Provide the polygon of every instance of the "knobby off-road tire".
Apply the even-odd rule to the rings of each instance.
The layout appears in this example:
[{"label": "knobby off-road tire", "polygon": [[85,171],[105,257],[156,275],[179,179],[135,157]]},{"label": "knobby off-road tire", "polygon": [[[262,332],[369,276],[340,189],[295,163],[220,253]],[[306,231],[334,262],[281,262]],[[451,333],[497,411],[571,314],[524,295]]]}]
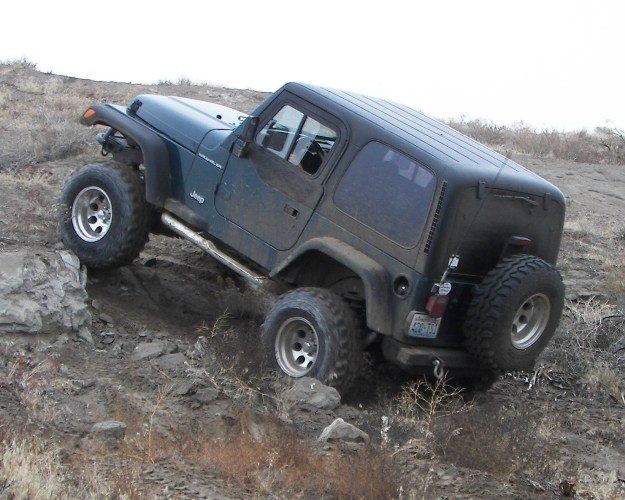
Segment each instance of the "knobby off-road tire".
[{"label": "knobby off-road tire", "polygon": [[59,223],[60,234],[65,245],[75,253],[83,264],[93,268],[113,267],[128,264],[138,256],[147,241],[150,227],[150,214],[145,200],[144,187],[138,172],[129,167],[111,163],[86,165],[77,171],[69,180],[63,190],[60,201],[64,209]]},{"label": "knobby off-road tire", "polygon": [[276,368],[282,373],[290,377],[297,378],[306,376],[315,378],[328,385],[335,387],[340,393],[344,393],[349,389],[358,373],[362,356],[362,342],[355,315],[347,303],[340,297],[329,290],[318,288],[301,288],[287,293],[279,299],[268,314],[262,327],[262,337],[264,360],[269,368]]},{"label": "knobby off-road tire", "polygon": [[554,334],[562,312],[564,301],[564,286],[559,272],[551,265],[539,258],[527,255],[516,255],[503,260],[489,272],[480,285],[476,287],[463,328],[468,350],[480,361],[483,367],[498,372],[532,369],[536,359]]}]

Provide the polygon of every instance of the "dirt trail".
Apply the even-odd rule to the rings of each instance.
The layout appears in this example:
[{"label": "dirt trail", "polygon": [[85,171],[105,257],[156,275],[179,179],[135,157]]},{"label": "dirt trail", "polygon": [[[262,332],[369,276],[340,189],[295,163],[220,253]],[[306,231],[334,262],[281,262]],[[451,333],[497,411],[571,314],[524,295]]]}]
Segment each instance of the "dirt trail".
[{"label": "dirt trail", "polygon": [[[116,478],[137,498],[263,498],[271,496],[226,479],[221,470],[204,468],[192,459],[191,443],[235,436],[241,431],[241,417],[248,407],[269,416],[279,412],[272,394],[243,394],[229,373],[218,372],[214,367],[236,365],[253,374],[262,300],[245,289],[220,266],[185,241],[153,236],[135,264],[113,271],[90,272],[87,287],[93,310],[92,344],[73,336],[51,337],[6,336],[0,350],[0,368],[3,378],[19,358],[28,361],[30,367],[56,359],[61,365],[48,365],[50,378],[57,381],[37,403],[28,399],[27,390],[19,391],[5,381],[0,384],[0,433],[13,421],[42,434],[60,447],[64,466],[77,478],[86,475],[80,464],[92,463],[103,477]],[[336,411],[288,410],[292,426],[301,438],[314,440],[337,415],[369,432],[375,447],[383,446],[382,416],[390,417],[386,448],[403,488],[402,498],[551,498],[565,495],[572,483],[579,498],[625,498],[625,401],[619,393],[590,396],[582,381],[558,369],[557,343],[539,360],[544,369],[533,374],[509,374],[476,398],[470,411],[437,415],[431,422],[421,413],[416,424],[398,416],[397,402],[410,378],[384,363],[370,363],[354,391]],[[566,161],[517,155],[514,159],[559,186],[568,199],[567,224],[559,263],[570,300],[585,300],[605,294],[606,260],[623,254],[625,242],[625,166],[579,164]],[[0,251],[50,251],[60,246],[56,228],[56,202],[65,179],[79,166],[97,157],[77,156],[31,166],[21,175],[3,176],[0,185]],[[127,423],[125,453],[102,447],[89,436],[94,423],[115,419]],[[188,97],[215,98],[225,104],[252,107],[262,96],[225,90],[211,94],[190,87]],[[135,349],[144,342],[162,342],[164,351],[156,359],[134,359]],[[324,452],[336,454],[337,460],[347,460],[349,453],[330,446]],[[122,101],[129,90],[116,87]],[[122,469],[137,476],[120,475]],[[558,337],[570,333],[561,328]],[[423,422],[431,423],[424,434]],[[509,427],[497,427],[504,420]]]}]

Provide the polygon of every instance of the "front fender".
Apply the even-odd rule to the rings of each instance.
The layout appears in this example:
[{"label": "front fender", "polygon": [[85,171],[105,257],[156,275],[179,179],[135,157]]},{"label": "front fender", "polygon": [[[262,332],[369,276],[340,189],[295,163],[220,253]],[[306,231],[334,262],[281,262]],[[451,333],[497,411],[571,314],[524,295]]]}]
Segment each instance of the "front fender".
[{"label": "front fender", "polygon": [[101,125],[108,126],[118,131],[126,137],[130,138],[138,144],[142,152],[145,171],[145,178],[146,200],[155,206],[162,207],[171,190],[171,180],[169,154],[164,140],[154,132],[136,120],[127,115],[124,108],[108,104],[90,106],[81,117],[80,122],[84,126]]},{"label": "front fender", "polygon": [[389,334],[392,330],[391,295],[390,279],[385,269],[376,261],[342,241],[331,237],[320,237],[309,240],[300,247],[271,271],[270,276],[275,277],[287,268],[299,258],[310,251],[316,251],[324,254],[347,267],[360,277],[363,282],[365,293],[367,326],[372,330],[384,334]]}]

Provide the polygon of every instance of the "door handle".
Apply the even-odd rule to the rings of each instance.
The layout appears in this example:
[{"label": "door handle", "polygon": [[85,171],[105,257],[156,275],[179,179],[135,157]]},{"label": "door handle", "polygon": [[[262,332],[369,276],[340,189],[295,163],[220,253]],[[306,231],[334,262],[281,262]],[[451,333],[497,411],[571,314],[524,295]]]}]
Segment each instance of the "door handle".
[{"label": "door handle", "polygon": [[284,212],[288,214],[290,216],[294,218],[296,218],[298,215],[298,210],[291,206],[287,204],[284,206]]}]

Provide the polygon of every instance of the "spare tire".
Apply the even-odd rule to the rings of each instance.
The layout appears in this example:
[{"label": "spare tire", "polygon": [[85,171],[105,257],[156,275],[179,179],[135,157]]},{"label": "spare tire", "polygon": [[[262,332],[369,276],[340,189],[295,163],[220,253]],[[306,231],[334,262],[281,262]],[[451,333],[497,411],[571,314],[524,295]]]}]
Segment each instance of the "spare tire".
[{"label": "spare tire", "polygon": [[480,285],[476,286],[463,327],[467,348],[485,368],[500,372],[532,369],[538,356],[546,346],[556,330],[564,306],[564,287],[560,274],[552,265],[537,257],[528,255],[516,255],[504,259],[488,273]]}]

